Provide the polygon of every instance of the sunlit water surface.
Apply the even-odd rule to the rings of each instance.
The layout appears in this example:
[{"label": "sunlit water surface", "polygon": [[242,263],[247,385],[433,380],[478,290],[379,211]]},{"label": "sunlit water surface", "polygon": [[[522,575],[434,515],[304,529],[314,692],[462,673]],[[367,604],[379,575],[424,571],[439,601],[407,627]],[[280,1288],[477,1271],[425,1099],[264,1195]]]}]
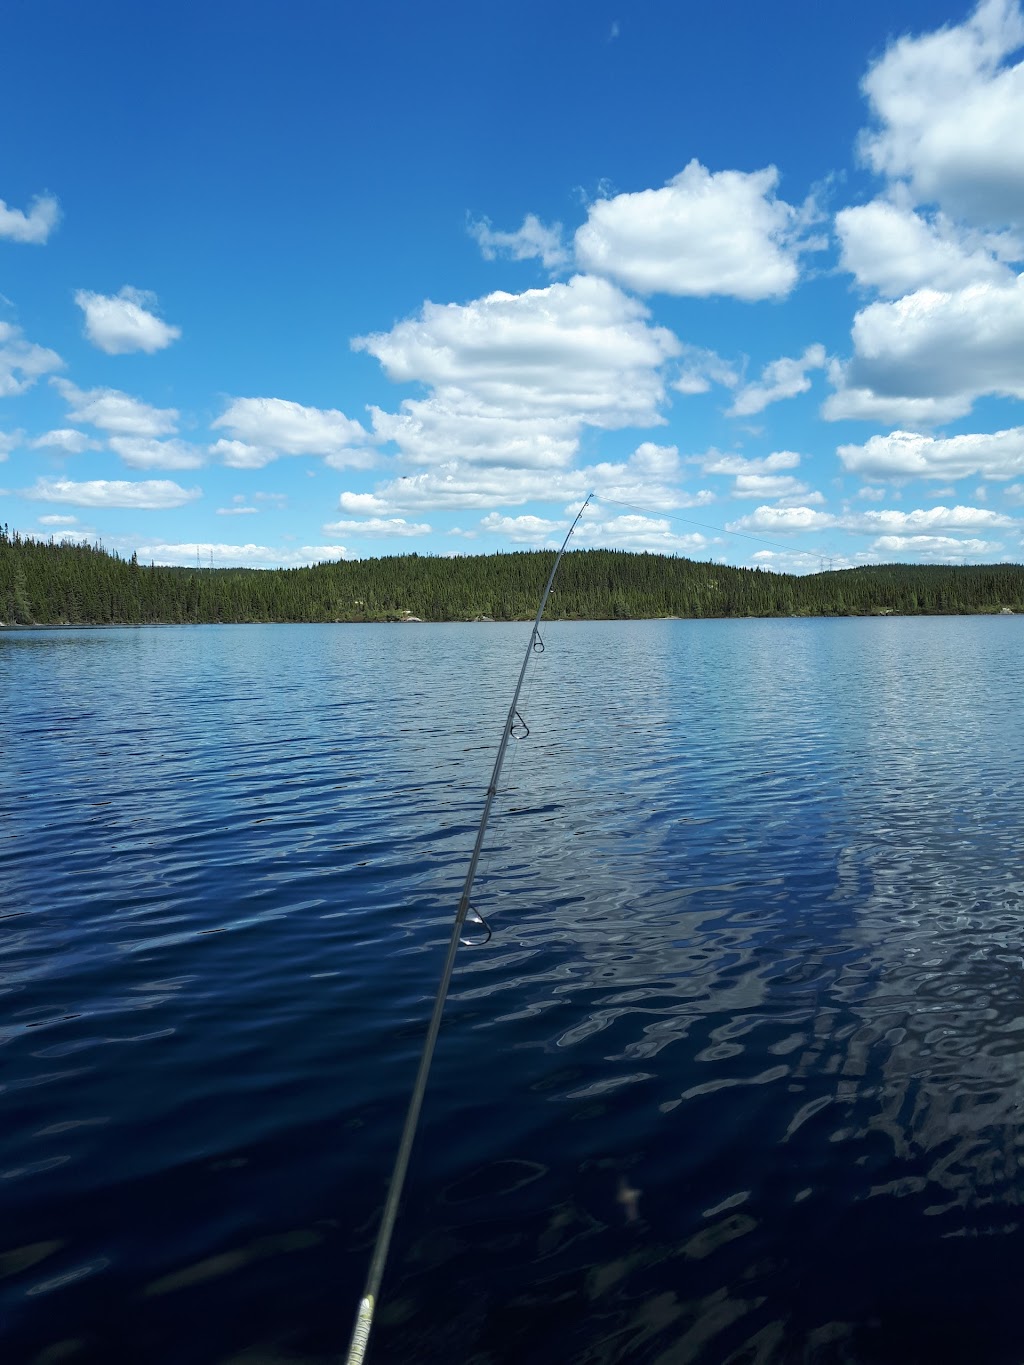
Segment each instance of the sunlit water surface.
[{"label": "sunlit water surface", "polygon": [[[713,1362],[1016,1362],[1024,1360],[1024,858],[1024,727],[1019,699],[1024,622],[1017,618],[550,624],[521,708],[532,734],[511,749],[475,901],[496,931],[487,947],[461,950],[374,1335],[372,1361],[529,1365]],[[15,1362],[325,1362],[343,1355],[450,925],[528,626],[217,627],[0,633],[0,1357]]]}]

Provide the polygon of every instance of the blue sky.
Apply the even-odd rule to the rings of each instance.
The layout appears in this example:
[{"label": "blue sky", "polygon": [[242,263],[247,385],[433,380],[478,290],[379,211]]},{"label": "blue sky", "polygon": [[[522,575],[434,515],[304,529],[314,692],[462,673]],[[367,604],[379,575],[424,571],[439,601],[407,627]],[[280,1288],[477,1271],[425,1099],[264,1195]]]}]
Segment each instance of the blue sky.
[{"label": "blue sky", "polygon": [[396,553],[470,553],[554,545],[588,491],[597,492],[575,542],[802,571],[869,563],[1024,561],[1024,16],[1015,0],[985,0],[975,9],[929,1],[722,6],[634,3],[279,4],[8,0],[3,17],[7,135],[0,149],[0,519],[25,535],[85,537],[148,562],[267,566]]}]

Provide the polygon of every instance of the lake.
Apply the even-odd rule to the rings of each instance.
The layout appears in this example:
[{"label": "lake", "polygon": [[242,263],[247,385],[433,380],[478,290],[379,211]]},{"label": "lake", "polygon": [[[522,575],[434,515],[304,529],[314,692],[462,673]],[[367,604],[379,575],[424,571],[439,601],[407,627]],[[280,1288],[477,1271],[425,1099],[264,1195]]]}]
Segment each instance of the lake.
[{"label": "lake", "polygon": [[[486,947],[461,948],[371,1345],[370,1361],[529,1365],[714,1362],[1012,1362],[1024,1359],[1019,1270],[1024,1249],[1024,723],[1021,716],[1021,617],[547,624],[523,694],[529,738],[511,744],[474,900],[495,931]],[[0,1357],[10,1362],[249,1364],[343,1359],[444,951],[529,625],[247,626],[0,632]]]}]

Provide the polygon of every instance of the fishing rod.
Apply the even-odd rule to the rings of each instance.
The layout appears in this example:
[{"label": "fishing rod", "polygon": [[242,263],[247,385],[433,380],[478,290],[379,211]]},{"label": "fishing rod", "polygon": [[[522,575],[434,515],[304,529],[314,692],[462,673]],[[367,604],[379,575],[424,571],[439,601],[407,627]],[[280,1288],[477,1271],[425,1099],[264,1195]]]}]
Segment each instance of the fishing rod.
[{"label": "fishing rod", "polygon": [[[531,655],[545,651],[539,629],[559,564],[571,537],[594,493],[590,493],[580,508],[558,552],[543,591],[501,737],[447,951],[422,1052],[391,1175],[388,1192],[352,1334],[345,1365],[360,1365],[365,1357],[408,1166],[458,948],[484,943],[492,936],[489,925],[469,903],[489,818],[497,794],[499,778],[510,738],[524,738],[530,733],[517,708]],[[464,932],[468,916],[485,931],[485,937],[467,938]]]}]

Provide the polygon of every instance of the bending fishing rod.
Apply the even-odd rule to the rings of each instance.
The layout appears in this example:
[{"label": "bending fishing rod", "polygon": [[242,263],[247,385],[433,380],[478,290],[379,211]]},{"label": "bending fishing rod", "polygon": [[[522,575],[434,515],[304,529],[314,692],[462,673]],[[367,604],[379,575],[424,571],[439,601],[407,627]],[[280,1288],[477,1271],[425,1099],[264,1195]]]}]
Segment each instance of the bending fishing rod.
[{"label": "bending fishing rod", "polygon": [[[360,1365],[365,1356],[424,1096],[458,949],[461,943],[487,942],[491,934],[486,922],[469,903],[491,810],[497,795],[498,782],[510,738],[525,738],[529,732],[517,709],[521,691],[531,656],[544,650],[539,629],[559,564],[574,531],[594,495],[590,492],[577,514],[558,552],[542,595],[500,741],[445,960],[392,1172],[386,1201],[352,1335],[345,1365]],[[465,920],[471,912],[477,924],[487,930],[486,939],[471,940],[464,937]]]}]

